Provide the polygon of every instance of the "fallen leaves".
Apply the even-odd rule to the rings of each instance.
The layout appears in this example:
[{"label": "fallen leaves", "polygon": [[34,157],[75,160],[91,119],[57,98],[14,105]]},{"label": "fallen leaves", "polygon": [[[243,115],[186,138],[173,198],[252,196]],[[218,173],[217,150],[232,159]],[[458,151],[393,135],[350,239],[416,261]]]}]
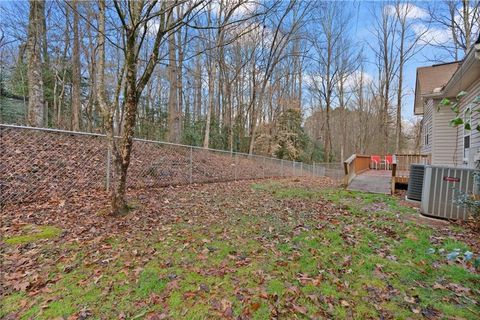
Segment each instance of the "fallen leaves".
[{"label": "fallen leaves", "polygon": [[346,300],[342,300],[341,299],[340,304],[345,307],[350,307],[350,302],[349,304]]},{"label": "fallen leaves", "polygon": [[[414,317],[439,318],[443,314],[420,299],[414,286],[406,290],[391,279],[398,279],[398,273],[392,272],[392,265],[402,264],[423,272],[431,267],[429,259],[412,259],[406,263],[395,249],[400,238],[419,239],[410,226],[403,234],[394,228],[397,221],[379,220],[378,224],[368,215],[353,216],[346,205],[332,203],[318,197],[290,197],[280,198],[267,192],[258,192],[250,188],[251,181],[137,191],[131,191],[130,196],[138,199],[141,209],[116,219],[96,212],[106,198],[101,196],[86,207],[84,195],[42,207],[32,205],[2,213],[5,223],[1,230],[13,234],[30,223],[58,226],[67,232],[59,239],[19,246],[6,246],[2,268],[5,273],[4,291],[7,295],[20,290],[33,301],[25,299],[18,307],[23,312],[42,299],[37,306],[46,308],[63,293],[55,285],[61,278],[83,273],[73,284],[79,287],[100,289],[99,299],[118,298],[118,287],[126,287],[125,296],[135,295],[145,273],[152,268],[160,270],[152,279],[158,287],[147,290],[140,300],[129,301],[129,312],[115,311],[115,317],[128,318],[164,319],[173,317],[187,318],[191,309],[198,304],[204,306],[205,318],[249,319],[259,314],[282,319],[309,318],[335,318],[340,309],[348,316],[356,317],[357,308],[371,307],[371,314],[390,319],[396,314],[384,308],[385,304],[395,305]],[[423,289],[449,292],[445,303],[458,305],[474,299],[478,292],[452,280],[436,279],[434,284],[417,284]],[[298,180],[280,180],[285,188],[320,188],[326,181]],[[93,317],[113,317],[89,306]],[[374,257],[369,261],[366,254],[357,252],[366,244]],[[386,210],[385,205],[371,205],[373,212]],[[178,308],[168,304],[173,295],[178,300]],[[371,233],[367,243],[363,231],[368,228]],[[79,318],[81,310],[70,316]],[[277,283],[277,288],[271,288],[272,281]],[[449,237],[434,240],[440,243]]]}]

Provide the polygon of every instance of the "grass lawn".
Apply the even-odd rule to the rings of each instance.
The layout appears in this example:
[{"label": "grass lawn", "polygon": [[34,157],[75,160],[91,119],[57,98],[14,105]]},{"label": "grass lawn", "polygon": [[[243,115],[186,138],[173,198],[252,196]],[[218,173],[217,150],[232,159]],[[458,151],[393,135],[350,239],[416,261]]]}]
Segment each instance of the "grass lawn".
[{"label": "grass lawn", "polygon": [[[117,219],[105,216],[99,204],[106,199],[100,195],[97,202],[87,203],[80,198],[3,210],[2,215],[2,283],[0,318],[41,319],[61,318],[84,319],[205,319],[226,318],[249,319],[313,319],[324,318],[347,319],[480,319],[480,274],[473,264],[479,256],[478,235],[457,225],[438,223],[430,225],[421,222],[416,211],[393,197],[349,192],[329,186],[325,181],[302,179],[251,181],[224,183],[143,191],[130,194],[135,210],[128,215]],[[473,251],[473,259],[465,259],[464,252]]]}]

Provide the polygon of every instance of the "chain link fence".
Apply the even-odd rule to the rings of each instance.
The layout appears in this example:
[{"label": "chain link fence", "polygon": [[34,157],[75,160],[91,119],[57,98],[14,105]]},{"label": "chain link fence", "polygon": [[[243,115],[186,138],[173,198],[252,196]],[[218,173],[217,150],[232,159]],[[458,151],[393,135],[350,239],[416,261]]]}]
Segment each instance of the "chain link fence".
[{"label": "chain link fence", "polygon": [[[57,200],[79,193],[88,194],[95,190],[108,190],[113,172],[112,160],[108,152],[105,135],[7,125],[0,125],[0,201],[2,205],[26,202]],[[340,163],[316,164],[311,165],[290,161],[253,155],[138,139],[134,140],[131,161],[128,173],[128,188],[145,188],[200,183],[279,177],[304,176],[326,176],[338,181],[343,178],[343,170]]]}]

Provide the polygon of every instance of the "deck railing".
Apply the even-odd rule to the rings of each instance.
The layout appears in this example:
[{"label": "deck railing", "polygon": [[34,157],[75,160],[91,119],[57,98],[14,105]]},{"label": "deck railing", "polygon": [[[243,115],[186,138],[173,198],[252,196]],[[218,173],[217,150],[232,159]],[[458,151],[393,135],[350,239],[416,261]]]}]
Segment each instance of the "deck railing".
[{"label": "deck railing", "polygon": [[[394,157],[394,166],[396,170],[396,176],[408,176],[411,164],[431,164],[431,159],[430,155],[414,154],[396,154]],[[392,172],[393,174],[393,169]]]},{"label": "deck railing", "polygon": [[[397,154],[393,156],[393,163],[389,166],[385,165],[385,170],[392,170],[392,190],[394,190],[395,183],[399,183],[408,184],[409,172],[411,164],[431,164],[431,159],[430,155],[418,154]],[[369,169],[371,165],[371,155],[362,155],[352,154],[344,163],[345,178],[344,183],[348,186],[357,175]]]},{"label": "deck railing", "polygon": [[344,184],[349,185],[352,180],[359,174],[369,169],[370,165],[370,155],[360,155],[354,154],[344,161],[345,180]]},{"label": "deck railing", "polygon": [[392,189],[394,192],[396,183],[403,184],[408,184],[409,176],[410,172],[409,172],[411,164],[431,164],[431,156],[423,154],[395,154],[392,167]]}]

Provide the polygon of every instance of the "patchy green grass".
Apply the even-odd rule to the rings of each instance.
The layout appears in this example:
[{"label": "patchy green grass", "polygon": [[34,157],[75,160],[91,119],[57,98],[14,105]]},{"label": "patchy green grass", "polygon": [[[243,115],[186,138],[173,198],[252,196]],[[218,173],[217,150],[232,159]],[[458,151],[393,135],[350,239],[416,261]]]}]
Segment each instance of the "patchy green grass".
[{"label": "patchy green grass", "polygon": [[[219,204],[219,210],[192,222],[191,214],[187,214],[147,235],[141,234],[109,236],[98,241],[94,250],[86,245],[63,244],[61,250],[66,250],[69,259],[58,261],[49,272],[59,280],[47,285],[48,289],[28,297],[26,292],[11,291],[3,301],[0,317],[14,314],[19,318],[47,319],[85,314],[98,318],[118,318],[119,314],[127,318],[143,319],[152,314],[161,314],[176,319],[234,318],[243,315],[252,319],[285,318],[312,318],[359,319],[398,318],[420,319],[424,317],[479,319],[480,274],[463,260],[449,261],[439,249],[446,253],[458,249],[462,252],[473,249],[463,242],[445,237],[437,237],[438,230],[409,221],[405,217],[416,213],[412,209],[401,206],[395,198],[333,189],[314,189],[273,181],[268,183],[252,185],[244,208]],[[43,227],[40,232],[21,235],[28,238],[9,238],[12,245],[58,236],[60,229]],[[226,197],[224,203],[230,204],[240,200]],[[202,209],[207,210],[214,205],[212,200]],[[108,248],[104,253],[97,248]]]},{"label": "patchy green grass", "polygon": [[62,230],[56,227],[52,226],[44,226],[26,225],[23,229],[21,235],[9,237],[6,237],[2,240],[7,244],[13,245],[24,244],[34,242],[43,239],[57,238],[61,234]]}]

